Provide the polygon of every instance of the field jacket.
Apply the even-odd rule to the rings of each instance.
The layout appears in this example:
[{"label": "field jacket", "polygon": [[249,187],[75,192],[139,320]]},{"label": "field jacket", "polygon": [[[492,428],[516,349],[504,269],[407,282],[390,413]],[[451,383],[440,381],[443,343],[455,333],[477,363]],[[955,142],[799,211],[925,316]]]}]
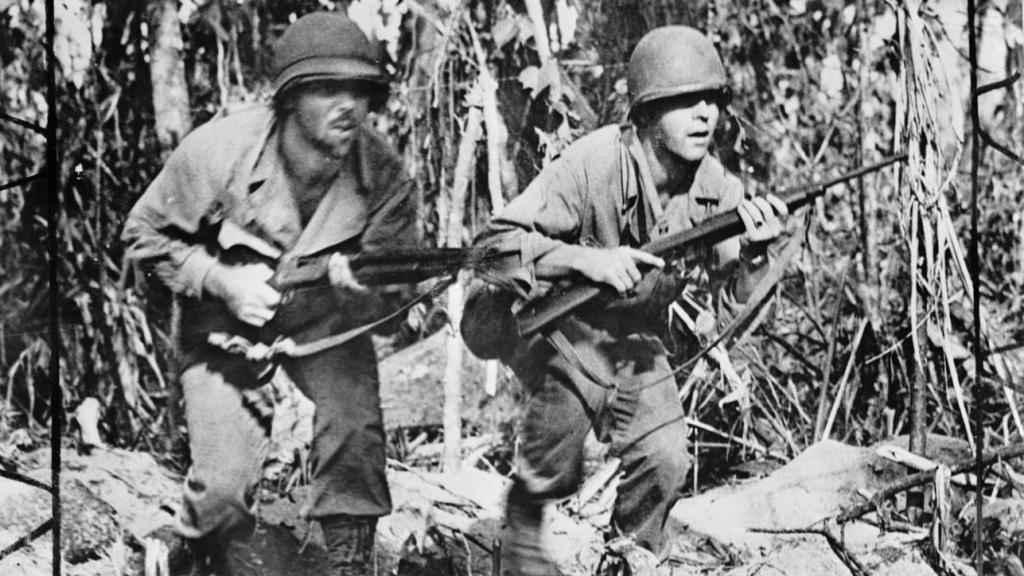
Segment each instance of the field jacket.
[{"label": "field jacket", "polygon": [[[524,302],[544,296],[552,284],[536,277],[536,262],[554,249],[567,244],[595,247],[640,246],[659,235],[688,229],[715,214],[736,209],[743,197],[742,183],[709,154],[703,159],[687,189],[659,199],[634,127],[610,125],[599,129],[573,143],[535,178],[523,193],[511,202],[475,240],[476,245],[519,255],[488,274]],[[708,275],[720,323],[728,320],[737,310],[733,278],[739,258],[739,240],[735,237],[697,251],[699,260],[685,265],[699,264]],[[614,306],[581,311],[567,320],[575,332],[588,334],[599,327],[603,338],[625,338],[631,335],[652,336],[660,332],[656,326],[638,326],[630,320],[634,309]],[[486,323],[486,318],[472,318],[474,310],[467,310],[471,322]]]},{"label": "field jacket", "polygon": [[285,293],[273,321],[261,331],[237,321],[222,302],[203,294],[203,280],[216,261],[237,265],[236,247],[223,246],[216,236],[223,222],[230,221],[259,240],[242,247],[243,260],[265,261],[273,268],[278,250],[283,258],[313,255],[337,249],[346,253],[412,246],[416,240],[416,210],[412,181],[388,144],[368,127],[360,127],[348,161],[304,226],[297,204],[283,177],[283,160],[278,152],[276,124],[270,107],[260,107],[210,122],[194,130],[182,142],[131,211],[123,233],[130,257],[176,292],[187,297],[183,308],[182,337],[186,349],[206,341],[206,334],[215,330],[265,340],[272,334],[285,334],[300,342],[321,338],[351,327],[356,322],[371,320],[365,302],[348,301],[340,291],[327,287]]}]

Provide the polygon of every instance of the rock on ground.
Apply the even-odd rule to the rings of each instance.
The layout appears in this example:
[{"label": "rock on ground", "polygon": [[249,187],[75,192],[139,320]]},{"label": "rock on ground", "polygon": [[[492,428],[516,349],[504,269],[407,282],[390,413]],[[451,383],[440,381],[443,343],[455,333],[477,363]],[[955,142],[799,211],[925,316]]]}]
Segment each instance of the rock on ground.
[{"label": "rock on ground", "polygon": [[[734,553],[747,568],[751,563],[776,568],[772,573],[789,575],[818,574],[822,576],[846,574],[847,568],[840,562],[821,536],[764,534],[751,532],[755,528],[780,530],[809,528],[853,505],[864,501],[865,494],[872,494],[908,472],[904,467],[877,456],[875,447],[858,448],[831,441],[823,441],[810,447],[786,465],[765,478],[757,481],[714,489],[698,496],[680,501],[671,512],[668,529],[679,542],[709,537]],[[915,574],[934,574],[915,552],[913,544],[927,536],[924,532],[910,534],[882,533],[875,527],[862,522],[850,522],[842,535],[848,551],[871,571],[899,562],[914,566]],[[928,442],[929,456],[947,463],[963,456],[966,446],[954,440],[930,435]],[[836,571],[805,572],[797,565],[786,564],[791,556],[822,571],[832,566]],[[886,443],[906,447],[904,437]]]}]

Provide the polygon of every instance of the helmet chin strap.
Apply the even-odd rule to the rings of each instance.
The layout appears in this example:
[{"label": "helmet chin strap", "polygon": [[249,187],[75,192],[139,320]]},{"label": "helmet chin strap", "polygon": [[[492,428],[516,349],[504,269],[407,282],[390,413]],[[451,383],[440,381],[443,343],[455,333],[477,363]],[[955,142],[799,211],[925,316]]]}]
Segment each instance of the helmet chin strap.
[{"label": "helmet chin strap", "polygon": [[679,189],[687,189],[692,182],[702,159],[693,161],[682,158],[668,147],[658,131],[638,130],[637,134],[640,146],[650,171],[650,178],[659,193],[665,193],[671,196]]}]

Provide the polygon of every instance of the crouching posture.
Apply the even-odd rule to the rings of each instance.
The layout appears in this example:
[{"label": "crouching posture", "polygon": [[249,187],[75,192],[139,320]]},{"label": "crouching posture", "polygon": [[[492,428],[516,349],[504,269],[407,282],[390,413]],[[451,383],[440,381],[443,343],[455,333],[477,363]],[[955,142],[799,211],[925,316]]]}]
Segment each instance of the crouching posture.
[{"label": "crouching posture", "polygon": [[[183,297],[181,383],[184,393],[192,463],[185,485],[178,529],[198,554],[200,573],[232,574],[232,551],[252,533],[254,496],[267,441],[267,414],[252,402],[252,393],[266,377],[250,362],[207,343],[210,333],[220,332],[266,343],[285,335],[300,344],[340,333],[385,314],[384,298],[354,281],[346,254],[412,245],[415,240],[413,185],[393,150],[365,124],[369,111],[388,95],[377,48],[344,15],[320,12],[300,18],[285,31],[276,48],[273,104],[212,121],[187,136],[132,210],[123,233],[132,257]],[[370,574],[376,519],[391,512],[385,473],[385,446],[375,353],[368,333],[320,352],[281,360],[279,365],[316,405],[311,456],[312,490],[304,511],[322,525],[333,575]],[[279,291],[270,283],[274,268],[287,259],[333,252],[328,285]]]},{"label": "crouching posture", "polygon": [[[702,263],[713,277],[719,314],[729,316],[737,303],[743,303],[768,268],[767,246],[780,235],[787,208],[776,197],[745,199],[740,182],[708,153],[719,117],[730,98],[724,67],[711,42],[697,30],[680,26],[654,29],[639,42],[629,62],[630,123],[603,127],[571,144],[477,237],[476,246],[519,254],[511,264],[495,269],[470,289],[462,330],[469,346],[483,355],[498,355],[509,363],[528,392],[515,477],[507,502],[508,562],[512,575],[548,575],[556,573],[545,551],[541,512],[546,501],[571,495],[583,480],[583,442],[591,427],[621,460],[622,476],[612,517],[614,533],[633,536],[639,544],[658,554],[664,552],[663,526],[690,470],[684,418],[667,352],[659,333],[666,322],[666,309],[682,289],[682,263],[669,264],[636,248],[662,234],[686,229],[716,213],[738,209],[747,232],[706,249]],[[494,347],[495,312],[511,300],[528,301],[544,294],[554,281],[583,280],[610,286],[624,296],[609,306],[583,308],[543,334],[500,350]]]}]

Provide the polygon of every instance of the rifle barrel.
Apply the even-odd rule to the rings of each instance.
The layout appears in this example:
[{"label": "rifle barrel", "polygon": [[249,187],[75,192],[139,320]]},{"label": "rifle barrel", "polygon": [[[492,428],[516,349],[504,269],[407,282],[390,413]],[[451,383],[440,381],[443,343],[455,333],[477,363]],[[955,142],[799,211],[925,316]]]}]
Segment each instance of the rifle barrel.
[{"label": "rifle barrel", "polygon": [[[524,307],[515,317],[520,336],[529,336],[599,297],[613,298],[618,295],[611,287],[589,283],[577,283],[564,288],[555,288],[547,296]],[[659,237],[642,246],[642,250],[656,255],[670,258],[697,242],[713,244],[744,232],[744,225],[735,209],[712,216],[694,228]],[[833,186],[856,179],[906,159],[906,154],[900,154],[822,182],[798,187],[781,193],[782,198],[791,213],[809,203]]]}]

